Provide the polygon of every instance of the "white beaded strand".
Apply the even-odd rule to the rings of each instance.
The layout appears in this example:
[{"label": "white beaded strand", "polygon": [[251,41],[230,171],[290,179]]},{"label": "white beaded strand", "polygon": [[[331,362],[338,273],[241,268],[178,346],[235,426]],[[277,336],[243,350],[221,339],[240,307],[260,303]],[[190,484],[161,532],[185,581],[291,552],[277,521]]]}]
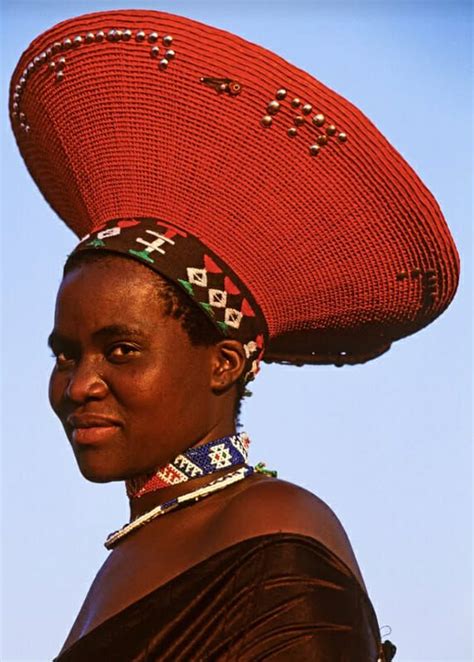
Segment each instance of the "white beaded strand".
[{"label": "white beaded strand", "polygon": [[177,497],[175,502],[171,501],[170,505],[160,504],[150,511],[142,515],[124,526],[119,530],[109,535],[104,544],[107,549],[112,549],[122,538],[161,515],[168,513],[187,501],[197,501],[212,493],[220,490],[230,485],[243,479],[247,476],[254,472],[252,467],[246,466],[216,479],[207,485],[203,487]]}]

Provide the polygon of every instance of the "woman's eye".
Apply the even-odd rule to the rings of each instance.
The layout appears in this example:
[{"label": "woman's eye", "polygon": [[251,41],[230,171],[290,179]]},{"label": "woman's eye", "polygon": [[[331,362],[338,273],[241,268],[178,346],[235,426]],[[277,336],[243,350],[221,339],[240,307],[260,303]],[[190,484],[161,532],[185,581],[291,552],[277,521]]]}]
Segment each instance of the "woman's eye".
[{"label": "woman's eye", "polygon": [[52,356],[56,362],[56,366],[59,368],[70,366],[74,359],[70,356],[68,355],[64,352],[60,352],[54,353],[53,351]]},{"label": "woman's eye", "polygon": [[126,344],[120,344],[114,346],[109,350],[108,354],[108,358],[118,360],[123,360],[130,357],[139,350],[135,346]]}]

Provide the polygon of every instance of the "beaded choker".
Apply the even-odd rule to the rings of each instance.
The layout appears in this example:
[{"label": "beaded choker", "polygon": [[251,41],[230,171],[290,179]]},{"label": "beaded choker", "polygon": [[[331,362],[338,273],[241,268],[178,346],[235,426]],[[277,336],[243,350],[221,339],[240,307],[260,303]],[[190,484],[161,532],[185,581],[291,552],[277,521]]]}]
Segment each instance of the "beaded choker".
[{"label": "beaded choker", "polygon": [[211,474],[219,470],[246,463],[248,456],[248,449],[250,442],[248,435],[244,432],[217,439],[196,447],[191,448],[179,455],[170,463],[147,475],[137,478],[126,480],[127,495],[130,499],[140,497],[147,493],[196,478]]}]

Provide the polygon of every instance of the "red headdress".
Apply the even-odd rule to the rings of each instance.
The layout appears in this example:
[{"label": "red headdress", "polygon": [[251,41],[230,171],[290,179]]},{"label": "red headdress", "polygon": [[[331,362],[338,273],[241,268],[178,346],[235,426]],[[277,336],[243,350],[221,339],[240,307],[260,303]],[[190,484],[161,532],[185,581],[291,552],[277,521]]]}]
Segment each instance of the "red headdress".
[{"label": "red headdress", "polygon": [[[231,34],[182,17],[150,10],[118,10],[89,14],[64,21],[38,36],[22,55],[12,77],[10,103],[13,130],[26,165],[49,204],[78,236],[89,235],[85,242],[111,240],[134,223],[157,223],[156,235],[172,237],[191,236],[203,249],[196,263],[185,264],[170,253],[170,261],[185,271],[182,279],[166,266],[166,259],[152,267],[179,283],[207,312],[225,330],[246,342],[252,355],[266,359],[299,363],[358,363],[383,353],[395,340],[421,329],[441,314],[456,293],[459,267],[457,252],[436,201],[404,159],[357,108],[317,80],[269,51]],[[151,255],[154,237],[136,236],[136,249]],[[219,274],[219,285],[203,285],[199,277]],[[239,337],[241,320],[250,323]]]}]

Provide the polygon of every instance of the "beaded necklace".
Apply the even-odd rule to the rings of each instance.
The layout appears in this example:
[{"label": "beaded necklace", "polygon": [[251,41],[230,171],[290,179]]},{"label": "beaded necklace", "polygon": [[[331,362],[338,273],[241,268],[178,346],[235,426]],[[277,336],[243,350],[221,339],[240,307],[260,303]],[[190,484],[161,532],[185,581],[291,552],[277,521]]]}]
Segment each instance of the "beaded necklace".
[{"label": "beaded necklace", "polygon": [[204,487],[195,490],[177,497],[157,506],[151,510],[125,525],[119,530],[109,535],[104,544],[107,549],[111,549],[124,537],[158,517],[174,510],[189,502],[193,503],[207,496],[247,477],[254,473],[255,469],[250,466],[245,466],[216,479]]},{"label": "beaded necklace", "polygon": [[190,449],[179,455],[172,462],[146,477],[127,481],[127,495],[132,498],[137,498],[148,492],[210,474],[227,467],[244,464],[245,465],[216,479],[202,487],[181,495],[159,505],[130,522],[108,536],[104,544],[107,549],[111,549],[126,536],[156,518],[181,507],[190,504],[241,480],[257,472],[276,477],[278,472],[265,469],[265,463],[261,462],[254,467],[247,465],[248,451],[250,440],[245,432],[212,441]]},{"label": "beaded necklace", "polygon": [[173,461],[151,473],[134,479],[130,479],[126,481],[127,494],[130,499],[140,497],[147,493],[196,478],[211,474],[222,469],[242,464],[247,462],[250,440],[246,432],[223,437],[189,449],[177,456]]}]

